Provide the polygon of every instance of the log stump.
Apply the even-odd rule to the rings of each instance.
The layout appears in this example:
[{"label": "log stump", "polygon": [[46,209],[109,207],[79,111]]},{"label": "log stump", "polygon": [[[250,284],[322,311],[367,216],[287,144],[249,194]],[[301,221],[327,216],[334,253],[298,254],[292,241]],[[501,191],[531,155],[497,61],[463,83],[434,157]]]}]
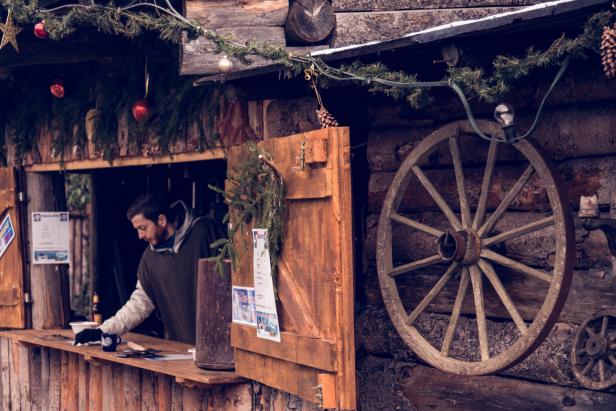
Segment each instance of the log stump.
[{"label": "log stump", "polygon": [[195,362],[198,367],[211,370],[234,370],[234,355],[230,339],[230,324],[232,320],[232,306],[230,264],[225,264],[225,271],[223,275],[215,271],[215,263],[202,258],[198,264],[196,334],[196,353]]},{"label": "log stump", "polygon": [[295,0],[291,3],[285,26],[285,33],[289,41],[303,45],[317,43],[327,38],[334,28],[336,17],[332,6],[330,0]]}]

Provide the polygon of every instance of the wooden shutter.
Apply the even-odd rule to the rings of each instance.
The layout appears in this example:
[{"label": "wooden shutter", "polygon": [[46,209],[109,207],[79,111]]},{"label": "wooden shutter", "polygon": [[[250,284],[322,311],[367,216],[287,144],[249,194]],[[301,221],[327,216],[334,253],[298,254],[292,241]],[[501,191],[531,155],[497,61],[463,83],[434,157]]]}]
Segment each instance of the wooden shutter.
[{"label": "wooden shutter", "polygon": [[0,259],[0,327],[7,328],[25,328],[25,314],[23,294],[23,265],[21,247],[20,221],[17,207],[16,188],[16,174],[14,168],[4,167],[0,169],[0,224],[4,219],[9,214],[14,230],[15,236],[5,252]]},{"label": "wooden shutter", "polygon": [[[355,375],[352,222],[349,132],[347,128],[330,128],[292,136],[267,140],[259,143],[260,148],[271,154],[274,164],[287,183],[288,218],[276,287],[279,296],[278,313],[282,332],[280,343],[257,338],[255,327],[232,323],[232,344],[235,349],[236,372],[240,375],[320,404],[325,408],[352,409],[356,408]],[[250,229],[241,234],[248,245],[237,269],[232,274],[233,285],[253,287],[252,258],[252,238]],[[241,146],[230,149],[228,155],[228,169],[233,170],[243,159],[248,148]]]}]

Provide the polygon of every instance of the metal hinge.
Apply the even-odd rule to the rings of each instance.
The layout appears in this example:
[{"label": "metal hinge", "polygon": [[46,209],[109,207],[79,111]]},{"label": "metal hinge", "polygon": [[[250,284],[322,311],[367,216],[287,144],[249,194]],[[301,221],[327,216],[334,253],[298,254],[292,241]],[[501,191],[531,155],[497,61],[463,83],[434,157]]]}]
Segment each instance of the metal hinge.
[{"label": "metal hinge", "polygon": [[29,292],[25,292],[27,293],[24,293],[24,303],[25,303],[29,304],[33,302],[31,295]]},{"label": "metal hinge", "polygon": [[323,388],[322,384],[318,384],[317,386],[312,387],[312,389],[316,391],[315,395],[314,396],[315,402],[319,408],[323,408]]},{"label": "metal hinge", "polygon": [[18,201],[20,202],[24,202],[25,200],[25,195],[23,191],[19,191],[18,194]]}]

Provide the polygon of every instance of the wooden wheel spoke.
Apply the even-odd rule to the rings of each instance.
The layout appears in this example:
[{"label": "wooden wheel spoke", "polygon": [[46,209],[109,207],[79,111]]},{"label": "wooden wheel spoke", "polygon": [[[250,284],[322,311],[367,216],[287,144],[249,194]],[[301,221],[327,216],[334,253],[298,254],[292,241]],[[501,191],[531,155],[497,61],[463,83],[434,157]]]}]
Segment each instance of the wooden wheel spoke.
[{"label": "wooden wheel spoke", "polygon": [[491,264],[485,260],[481,259],[477,262],[480,268],[489,280],[511,317],[522,334],[526,333],[528,329],[522,317],[511,299],[502,283],[498,277]]},{"label": "wooden wheel spoke", "polygon": [[553,216],[549,216],[531,223],[486,239],[482,242],[484,246],[489,246],[506,241],[537,231],[554,224],[555,220]]},{"label": "wooden wheel spoke", "polygon": [[479,200],[472,227],[475,230],[482,224],[485,217],[485,213],[487,208],[487,202],[492,180],[497,151],[498,143],[496,140],[492,140],[489,148],[483,180]]},{"label": "wooden wheel spoke", "polygon": [[437,255],[429,257],[415,261],[411,263],[406,264],[393,268],[389,273],[390,276],[393,277],[422,268],[442,262],[441,256]]},{"label": "wooden wheel spoke", "polygon": [[482,237],[484,234],[489,233],[500,218],[508,208],[528,181],[534,172],[534,168],[531,164],[524,172],[504,198],[501,203],[488,219],[478,231],[479,236]]},{"label": "wooden wheel spoke", "polygon": [[605,381],[606,377],[605,361],[602,359],[600,359],[599,362],[599,377],[601,382]]},{"label": "wooden wheel spoke", "polygon": [[489,352],[487,326],[484,303],[483,287],[481,273],[477,266],[474,265],[470,267],[470,273],[475,305],[476,317],[480,349],[481,360],[485,361],[490,359]]},{"label": "wooden wheel spoke", "polygon": [[446,217],[455,230],[460,230],[462,227],[460,221],[441,195],[428,178],[418,166],[413,166],[412,170],[422,185],[428,192],[432,198]]},{"label": "wooden wheel spoke", "polygon": [[450,149],[453,162],[457,188],[460,204],[460,208],[463,227],[469,227],[471,224],[471,216],[469,204],[466,196],[464,175],[460,153],[458,137],[450,137],[449,140]]},{"label": "wooden wheel spoke", "polygon": [[584,368],[582,371],[582,375],[587,375],[594,367],[596,363],[596,359],[592,358],[591,358],[589,362]]},{"label": "wooden wheel spoke", "polygon": [[438,238],[444,234],[443,232],[439,230],[421,223],[398,214],[394,214],[390,216],[391,220],[395,221],[420,231]]},{"label": "wooden wheel spoke", "polygon": [[615,356],[611,354],[608,357],[609,360],[613,366],[616,366],[616,356]]},{"label": "wooden wheel spoke", "polygon": [[432,301],[438,294],[450,279],[453,274],[458,267],[458,263],[454,262],[443,275],[436,284],[422,300],[418,305],[407,318],[406,324],[410,326],[424,311]]},{"label": "wooden wheel spoke", "polygon": [[579,349],[581,350],[577,350],[577,355],[583,355],[587,353],[586,349]]},{"label": "wooden wheel spoke", "polygon": [[606,336],[608,327],[609,319],[609,317],[608,316],[604,316],[602,319],[602,323],[600,335],[602,336]]},{"label": "wooden wheel spoke", "polygon": [[588,335],[592,337],[596,337],[597,335],[591,328],[587,326],[584,330],[585,330]]},{"label": "wooden wheel spoke", "polygon": [[491,250],[487,249],[483,249],[480,254],[481,257],[488,259],[511,269],[534,277],[542,280],[549,283],[552,281],[552,276],[548,272],[530,267],[524,264],[506,257]]},{"label": "wooden wheel spoke", "polygon": [[470,278],[468,268],[463,268],[460,283],[447,329],[443,342],[441,353],[446,356],[448,356],[449,351],[459,320],[462,311],[462,307],[467,293]]}]

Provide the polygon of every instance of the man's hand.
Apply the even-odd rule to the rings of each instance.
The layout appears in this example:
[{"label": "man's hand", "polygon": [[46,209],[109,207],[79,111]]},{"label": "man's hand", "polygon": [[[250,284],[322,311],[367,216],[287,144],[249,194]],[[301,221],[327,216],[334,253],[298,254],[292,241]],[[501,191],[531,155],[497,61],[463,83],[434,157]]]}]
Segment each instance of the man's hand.
[{"label": "man's hand", "polygon": [[74,344],[82,344],[95,341],[100,341],[102,336],[102,330],[98,329],[85,329],[75,335],[75,339]]}]

